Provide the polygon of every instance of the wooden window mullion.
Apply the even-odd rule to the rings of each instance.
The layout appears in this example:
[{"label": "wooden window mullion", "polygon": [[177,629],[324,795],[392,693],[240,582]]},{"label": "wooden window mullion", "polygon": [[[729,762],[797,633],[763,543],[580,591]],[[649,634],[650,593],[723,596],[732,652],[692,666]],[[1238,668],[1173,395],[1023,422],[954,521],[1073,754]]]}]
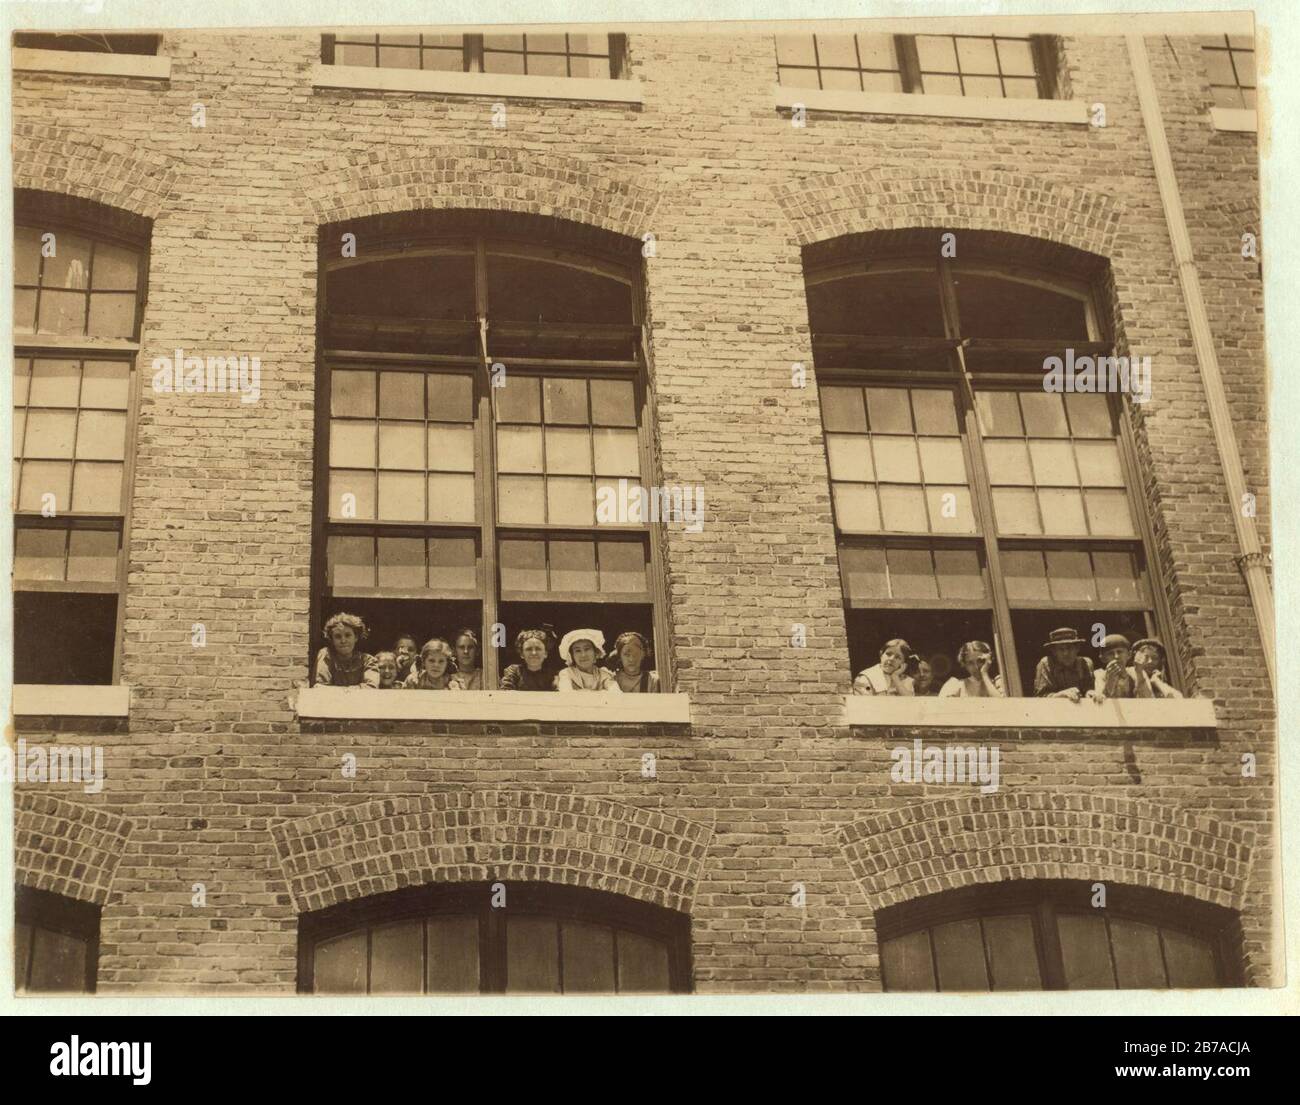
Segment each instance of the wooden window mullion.
[{"label": "wooden window mullion", "polygon": [[923,93],[918,54],[914,35],[895,35],[894,40],[905,93]]}]

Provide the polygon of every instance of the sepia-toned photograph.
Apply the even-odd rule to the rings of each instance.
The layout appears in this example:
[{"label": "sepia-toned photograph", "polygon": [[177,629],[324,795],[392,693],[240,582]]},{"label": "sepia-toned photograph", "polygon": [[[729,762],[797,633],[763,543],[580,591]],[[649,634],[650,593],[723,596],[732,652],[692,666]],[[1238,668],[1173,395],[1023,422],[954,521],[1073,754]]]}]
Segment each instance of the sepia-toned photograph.
[{"label": "sepia-toned photograph", "polygon": [[732,22],[418,24],[357,6],[357,24],[267,25],[151,28],[87,1],[9,6],[12,249],[11,708],[3,764],[12,797],[12,1015],[52,998],[221,998],[238,1015],[273,997],[291,1014],[319,1000],[519,996],[521,1011],[555,1013],[576,995],[604,1013],[686,1011],[710,996],[835,997],[846,1011],[891,1015],[913,994],[964,995],[966,1016],[1007,996],[1067,991],[1090,1013],[1131,1011],[1132,993],[1268,990],[1285,985],[1261,169],[1270,38],[1250,11],[956,16],[915,4],[909,17]]}]

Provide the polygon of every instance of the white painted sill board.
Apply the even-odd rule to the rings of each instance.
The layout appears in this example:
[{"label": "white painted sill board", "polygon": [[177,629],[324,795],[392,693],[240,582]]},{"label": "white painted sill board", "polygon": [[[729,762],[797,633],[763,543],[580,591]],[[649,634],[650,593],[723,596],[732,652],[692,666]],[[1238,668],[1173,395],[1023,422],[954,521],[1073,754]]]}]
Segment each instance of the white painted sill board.
[{"label": "white painted sill board", "polygon": [[602,724],[691,724],[690,699],[686,694],[628,694],[584,692],[476,691],[400,691],[318,686],[298,689],[297,716],[304,720],[455,720],[499,722],[528,721],[564,723],[576,722]]}]

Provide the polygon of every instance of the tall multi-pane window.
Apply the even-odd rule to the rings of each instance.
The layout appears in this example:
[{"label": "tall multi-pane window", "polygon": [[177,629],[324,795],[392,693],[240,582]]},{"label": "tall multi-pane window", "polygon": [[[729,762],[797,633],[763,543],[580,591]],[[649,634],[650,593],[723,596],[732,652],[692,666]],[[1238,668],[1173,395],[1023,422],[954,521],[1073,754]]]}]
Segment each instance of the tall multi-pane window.
[{"label": "tall multi-pane window", "polygon": [[990,263],[879,258],[844,260],[842,248],[808,256],[807,293],[854,672],[874,664],[884,642],[901,637],[945,675],[964,641],[991,642],[1011,694],[1033,694],[1033,669],[1052,630],[1067,625],[1091,639],[1099,627],[1135,639],[1159,636],[1160,622],[1142,529],[1141,504],[1123,418],[1124,396],[1097,391],[1062,393],[1045,389],[1046,360],[1108,356],[1112,349],[1100,334],[1089,286],[1017,267],[1000,268]]},{"label": "tall multi-pane window", "polygon": [[778,35],[776,41],[779,82],[782,86],[872,92],[898,92],[1007,98],[1053,98],[1055,87],[1050,39],[1039,37],[944,35],[890,35],[884,34],[828,35]]},{"label": "tall multi-pane window", "polygon": [[15,988],[18,993],[94,992],[96,981],[100,919],[100,907],[51,892],[20,885],[15,888],[14,970]]},{"label": "tall multi-pane window", "polygon": [[619,79],[625,71],[626,37],[618,34],[553,33],[483,34],[438,34],[434,33],[372,34],[348,32],[324,36],[322,50],[324,64],[437,71],[605,79]]},{"label": "tall multi-pane window", "polygon": [[884,988],[888,991],[1003,991],[1057,989],[1188,989],[1237,986],[1226,936],[1234,921],[1229,911],[1170,894],[1112,885],[1105,910],[1092,907],[1092,883],[1034,880],[954,890],[887,909],[877,915]]},{"label": "tall multi-pane window", "polygon": [[599,628],[610,645],[623,631],[639,631],[648,641],[665,640],[663,605],[656,598],[658,553],[648,511],[638,508],[650,467],[648,405],[640,316],[639,249],[616,246],[582,252],[562,247],[536,227],[536,238],[494,235],[365,237],[356,259],[326,259],[321,372],[316,625],[337,611],[360,615],[372,631],[366,650],[390,649],[399,633],[450,639],[462,626],[477,629],[485,645],[484,686],[495,687],[497,673],[516,659],[512,644],[521,629],[551,626],[557,636],[576,628]]},{"label": "tall multi-pane window", "polygon": [[110,232],[103,221],[69,222],[65,217],[44,219],[38,200],[19,203],[15,242],[14,506],[15,510],[15,682],[112,684],[117,679],[116,646],[125,573],[123,544],[130,494],[138,344],[144,282],[145,242],[137,235]]},{"label": "tall multi-pane window", "polygon": [[687,992],[689,988],[689,924],[684,914],[606,893],[544,884],[511,884],[509,909],[493,909],[490,884],[456,884],[401,891],[303,917],[300,922],[299,990],[312,993],[355,994],[538,993],[542,994]]},{"label": "tall multi-pane window", "polygon": [[1252,109],[1256,107],[1256,75],[1253,36],[1223,35],[1215,44],[1204,46],[1204,54],[1209,73],[1211,89],[1216,107]]}]

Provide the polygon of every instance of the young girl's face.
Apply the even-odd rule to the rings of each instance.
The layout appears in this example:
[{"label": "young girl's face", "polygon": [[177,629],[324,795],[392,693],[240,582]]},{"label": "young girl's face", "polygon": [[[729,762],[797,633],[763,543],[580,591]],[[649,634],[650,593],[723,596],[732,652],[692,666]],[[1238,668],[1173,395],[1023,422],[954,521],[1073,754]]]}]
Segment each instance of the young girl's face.
[{"label": "young girl's face", "polygon": [[991,654],[987,651],[970,649],[965,655],[964,664],[967,673],[972,677],[978,676],[981,670],[989,661]]},{"label": "young girl's face", "polygon": [[1134,654],[1134,664],[1149,674],[1160,669],[1160,655],[1158,650],[1145,645]]},{"label": "young girl's face", "polygon": [[446,672],[448,665],[448,657],[443,652],[431,652],[424,655],[423,660],[424,671],[432,678],[441,678]]},{"label": "young girl's face", "polygon": [[570,649],[571,660],[578,669],[586,673],[593,671],[597,656],[595,646],[587,641],[578,641]]},{"label": "young girl's face", "polygon": [[392,687],[396,680],[397,668],[396,656],[390,654],[386,654],[377,658],[378,668],[381,687],[386,688]]},{"label": "young girl's face", "polygon": [[463,672],[469,672],[477,669],[477,644],[473,639],[467,636],[463,636],[457,640],[455,647],[456,657],[459,670]]},{"label": "young girl's face", "polygon": [[1051,646],[1050,651],[1058,666],[1067,667],[1074,664],[1079,655],[1079,646],[1074,644]]},{"label": "young girl's face", "polygon": [[357,642],[357,635],[353,629],[345,625],[335,625],[330,633],[331,644],[334,650],[340,657],[350,657],[354,650]]},{"label": "young girl's face", "polygon": [[403,638],[396,643],[395,652],[398,664],[409,666],[409,662],[417,653],[416,642],[410,638]]},{"label": "young girl's face", "polygon": [[640,673],[645,656],[645,652],[638,640],[632,638],[625,642],[619,651],[619,658],[622,669],[626,674],[635,675]]},{"label": "young girl's face", "polygon": [[905,665],[904,655],[902,646],[893,645],[885,649],[881,654],[881,664],[882,670],[886,675],[890,675],[903,669]]},{"label": "young girl's face", "polygon": [[540,670],[547,657],[547,648],[540,640],[533,638],[525,642],[520,651],[521,656],[529,670],[535,672]]}]

